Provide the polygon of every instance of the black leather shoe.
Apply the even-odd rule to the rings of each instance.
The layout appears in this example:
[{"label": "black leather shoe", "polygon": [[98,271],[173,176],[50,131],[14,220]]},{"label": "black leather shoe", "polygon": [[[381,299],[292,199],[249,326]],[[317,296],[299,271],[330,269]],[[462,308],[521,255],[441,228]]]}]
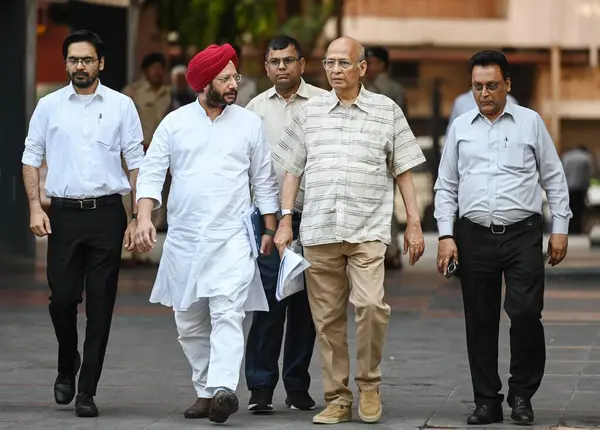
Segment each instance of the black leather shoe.
[{"label": "black leather shoe", "polygon": [[530,399],[518,396],[512,396],[508,398],[508,402],[512,409],[511,415],[511,419],[517,424],[522,425],[532,425],[534,421],[534,415]]},{"label": "black leather shoe", "polygon": [[97,417],[99,413],[96,405],[94,401],[92,396],[82,393],[78,393],[76,400],[75,409],[77,417],[83,417],[90,418]]},{"label": "black leather shoe", "polygon": [[210,421],[221,424],[226,422],[229,416],[237,412],[239,408],[239,403],[234,391],[227,389],[217,391],[213,398],[209,408],[209,415],[208,417]]},{"label": "black leather shoe", "polygon": [[476,407],[473,413],[469,416],[467,420],[467,424],[472,425],[482,425],[494,423],[498,423],[503,422],[503,412],[501,404],[484,404]]},{"label": "black leather shoe", "polygon": [[78,351],[75,362],[73,373],[69,375],[63,375],[59,373],[55,381],[54,388],[54,395],[56,403],[60,405],[69,405],[75,396],[75,379],[81,365],[81,357]]}]

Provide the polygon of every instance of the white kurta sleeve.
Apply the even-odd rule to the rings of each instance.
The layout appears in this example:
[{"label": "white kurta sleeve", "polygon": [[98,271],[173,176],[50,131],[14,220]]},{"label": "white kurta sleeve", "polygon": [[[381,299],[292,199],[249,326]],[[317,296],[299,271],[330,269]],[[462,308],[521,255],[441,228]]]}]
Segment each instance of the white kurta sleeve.
[{"label": "white kurta sleeve", "polygon": [[261,120],[257,118],[257,123],[255,137],[252,141],[251,145],[250,160],[250,183],[253,187],[256,204],[262,215],[276,213],[279,209],[279,203],[278,188],[275,171],[273,166],[271,150],[269,144],[265,129]]},{"label": "white kurta sleeve", "polygon": [[154,209],[158,209],[162,204],[162,199],[161,197],[167,170],[170,164],[171,142],[171,138],[167,123],[167,117],[159,125],[154,134],[146,154],[140,166],[137,182],[137,202],[144,198],[149,198],[155,200]]}]

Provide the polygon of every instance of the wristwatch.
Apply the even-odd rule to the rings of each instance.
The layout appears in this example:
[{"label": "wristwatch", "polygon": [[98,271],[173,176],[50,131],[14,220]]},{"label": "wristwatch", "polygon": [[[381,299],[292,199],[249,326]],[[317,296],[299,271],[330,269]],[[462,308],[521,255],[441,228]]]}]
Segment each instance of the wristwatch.
[{"label": "wristwatch", "polygon": [[292,215],[293,213],[293,211],[289,209],[283,209],[282,208],[281,213],[282,218],[287,215]]},{"label": "wristwatch", "polygon": [[137,219],[137,215],[139,214],[136,213],[132,213],[132,220],[133,220]]},{"label": "wristwatch", "polygon": [[276,233],[275,231],[268,229],[265,228],[264,230],[264,234],[269,236],[274,237]]}]

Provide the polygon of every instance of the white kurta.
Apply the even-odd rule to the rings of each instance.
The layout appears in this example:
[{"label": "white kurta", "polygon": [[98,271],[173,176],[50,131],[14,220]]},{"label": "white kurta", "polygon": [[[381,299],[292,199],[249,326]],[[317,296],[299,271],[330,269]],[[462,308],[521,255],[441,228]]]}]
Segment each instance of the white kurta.
[{"label": "white kurta", "polygon": [[256,262],[251,255],[250,237],[243,222],[243,214],[251,207],[250,184],[254,187],[255,202],[262,214],[276,213],[279,207],[278,189],[272,164],[270,147],[260,117],[256,114],[236,105],[226,107],[223,113],[212,122],[199,102],[182,107],[171,113],[162,121],[155,133],[145,158],[140,168],[137,184],[137,199],[150,198],[156,200],[155,209],[161,205],[161,194],[166,172],[170,168],[172,179],[167,208],[168,230],[156,279],[149,301],[171,307],[177,311],[184,311],[201,298],[224,296],[233,298],[249,285],[245,311],[267,311],[268,307]]}]

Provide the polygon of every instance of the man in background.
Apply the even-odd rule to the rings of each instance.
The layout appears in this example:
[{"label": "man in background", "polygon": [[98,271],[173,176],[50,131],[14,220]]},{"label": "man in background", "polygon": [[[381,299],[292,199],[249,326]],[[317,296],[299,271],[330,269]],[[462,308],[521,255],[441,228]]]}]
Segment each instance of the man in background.
[{"label": "man in background", "polygon": [[[367,90],[384,95],[392,99],[402,110],[406,117],[406,102],[405,91],[401,84],[400,84],[389,76],[389,53],[384,47],[373,47],[366,50],[367,72],[363,84]],[[385,259],[385,264],[387,268],[400,269],[402,266],[402,253],[398,243],[398,239],[401,229],[394,213],[391,224],[391,244],[388,246]]]},{"label": "man in background", "polygon": [[[238,84],[238,96],[235,103],[239,106],[246,107],[249,102],[257,95],[258,91],[258,87],[256,81],[252,78],[248,76],[243,76],[242,80]],[[232,42],[231,46],[235,49],[238,60],[238,71],[241,75],[243,72],[241,68],[242,60],[242,51],[240,46]]]},{"label": "man in background", "polygon": [[587,148],[583,145],[569,150],[564,153],[562,157],[562,162],[566,177],[569,191],[569,202],[571,211],[573,215],[570,225],[569,233],[574,234],[583,234],[583,218],[586,208],[586,198],[593,172],[593,159]]},{"label": "man in background", "polygon": [[389,73],[389,68],[390,64],[388,50],[382,47],[374,47],[366,49],[366,55],[367,67],[366,78],[363,82],[367,90],[385,95],[393,100],[403,111],[406,117],[407,111],[405,91],[402,85],[391,77]]},{"label": "man in background", "polygon": [[177,65],[171,69],[171,104],[168,112],[175,110],[180,107],[195,101],[197,97],[188,85],[186,77],[187,69],[186,65]]}]

